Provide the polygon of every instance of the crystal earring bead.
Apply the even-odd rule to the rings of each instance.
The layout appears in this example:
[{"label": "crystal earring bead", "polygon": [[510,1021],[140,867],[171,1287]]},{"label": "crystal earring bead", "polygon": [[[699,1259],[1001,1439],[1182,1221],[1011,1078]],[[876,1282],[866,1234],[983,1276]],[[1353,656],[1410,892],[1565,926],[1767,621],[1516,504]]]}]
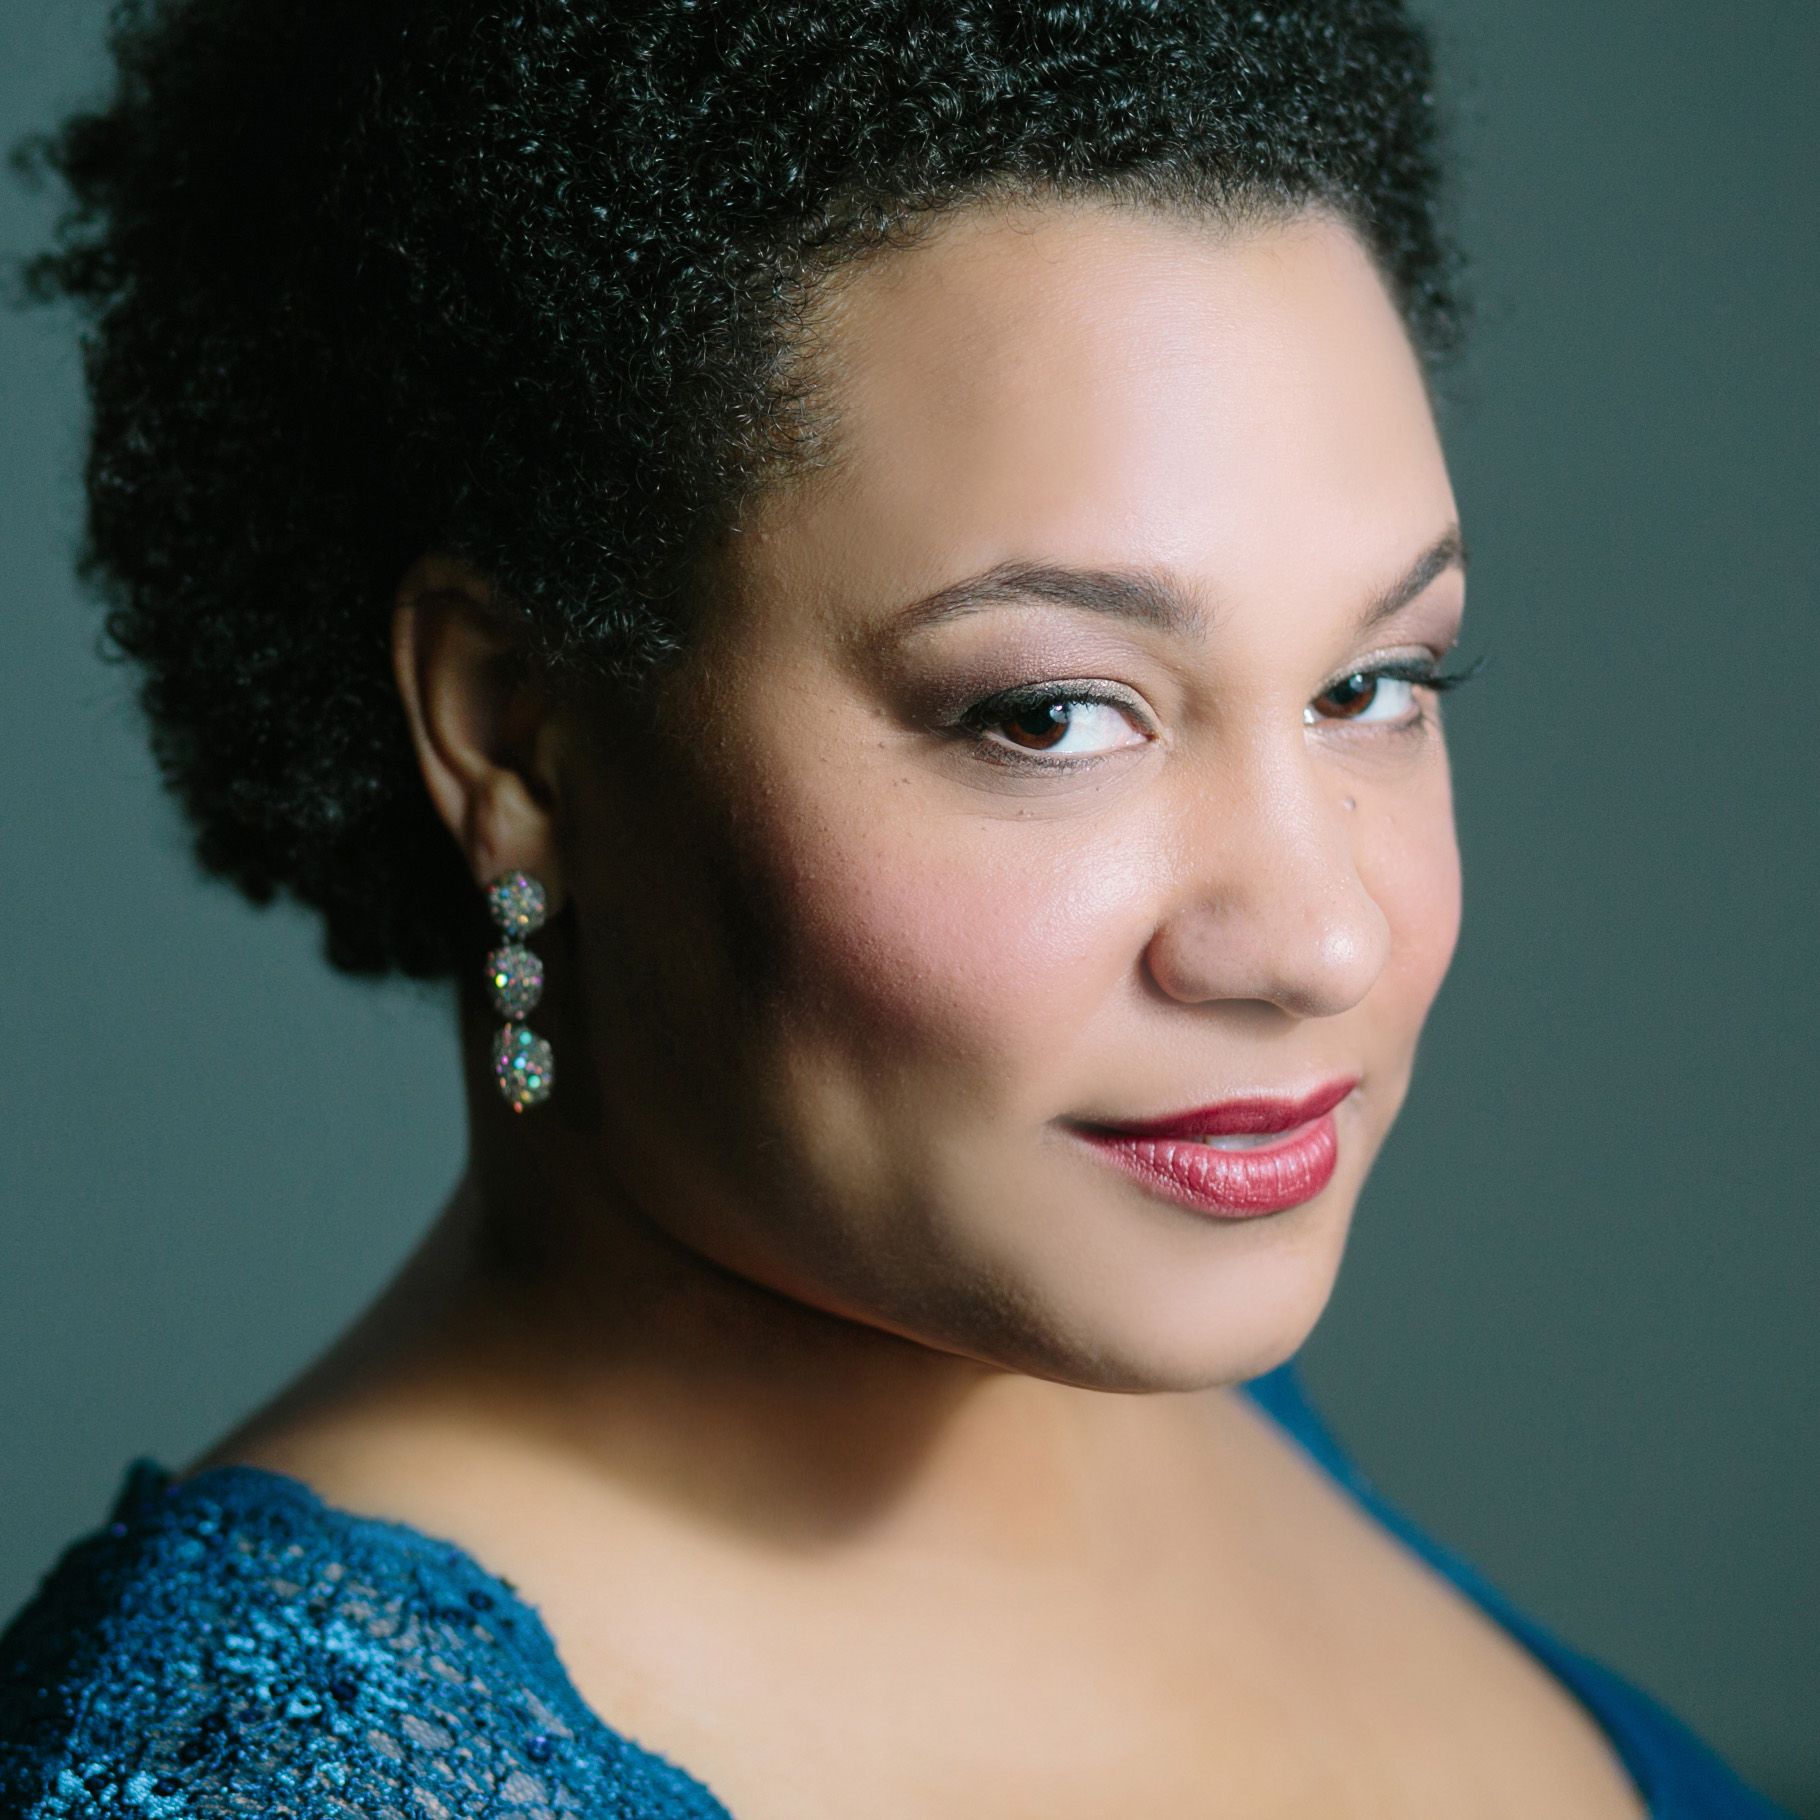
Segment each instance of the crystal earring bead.
[{"label": "crystal earring bead", "polygon": [[542,963],[532,951],[520,944],[506,944],[487,956],[487,985],[494,1008],[501,1017],[510,1020],[522,1019],[540,1000],[543,984]]},{"label": "crystal earring bead", "polygon": [[486,957],[486,983],[490,1001],[505,1023],[495,1035],[492,1054],[494,1073],[503,1096],[517,1113],[548,1099],[553,1087],[553,1058],[550,1044],[522,1022],[541,999],[544,977],[541,959],[522,943],[547,922],[547,899],[541,883],[529,874],[515,871],[500,875],[486,888],[489,912],[504,941]]}]

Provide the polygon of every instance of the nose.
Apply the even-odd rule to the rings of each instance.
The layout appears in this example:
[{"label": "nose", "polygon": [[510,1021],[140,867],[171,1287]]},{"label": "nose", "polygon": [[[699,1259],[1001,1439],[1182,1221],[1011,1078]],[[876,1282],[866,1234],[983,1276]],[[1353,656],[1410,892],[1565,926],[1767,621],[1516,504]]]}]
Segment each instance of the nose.
[{"label": "nose", "polygon": [[1145,950],[1145,965],[1156,986],[1170,998],[1189,1004],[1228,1001],[1266,1002],[1299,1019],[1337,1015],[1360,1002],[1384,970],[1390,951],[1390,924],[1360,876],[1355,855],[1355,814],[1303,754],[1282,754],[1247,767],[1243,778],[1227,777],[1219,789],[1202,788],[1186,816],[1181,879]]}]

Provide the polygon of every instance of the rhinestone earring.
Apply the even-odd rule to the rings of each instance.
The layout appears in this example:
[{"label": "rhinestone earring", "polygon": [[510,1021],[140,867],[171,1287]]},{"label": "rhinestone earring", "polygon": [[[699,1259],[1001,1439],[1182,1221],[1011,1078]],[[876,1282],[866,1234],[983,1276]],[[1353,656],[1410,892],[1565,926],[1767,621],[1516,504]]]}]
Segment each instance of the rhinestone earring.
[{"label": "rhinestone earring", "polygon": [[544,977],[542,962],[522,941],[544,926],[548,915],[546,893],[537,878],[514,870],[493,879],[486,892],[490,913],[504,940],[486,959],[486,981],[492,1004],[505,1023],[495,1036],[492,1053],[494,1070],[501,1093],[516,1113],[548,1100],[553,1087],[553,1060],[550,1044],[522,1022],[542,996]]}]

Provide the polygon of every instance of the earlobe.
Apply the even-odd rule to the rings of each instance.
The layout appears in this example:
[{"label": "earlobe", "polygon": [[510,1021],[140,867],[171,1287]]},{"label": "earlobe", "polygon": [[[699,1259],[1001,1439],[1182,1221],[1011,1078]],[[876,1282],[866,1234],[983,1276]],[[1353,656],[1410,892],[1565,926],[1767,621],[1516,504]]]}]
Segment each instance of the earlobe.
[{"label": "earlobe", "polygon": [[548,695],[525,670],[509,626],[493,606],[493,589],[484,576],[455,559],[431,554],[415,563],[399,588],[392,626],[394,672],[426,788],[439,814],[454,834],[480,886],[507,871],[523,871],[541,878],[556,909],[565,895],[557,834],[558,800]]}]

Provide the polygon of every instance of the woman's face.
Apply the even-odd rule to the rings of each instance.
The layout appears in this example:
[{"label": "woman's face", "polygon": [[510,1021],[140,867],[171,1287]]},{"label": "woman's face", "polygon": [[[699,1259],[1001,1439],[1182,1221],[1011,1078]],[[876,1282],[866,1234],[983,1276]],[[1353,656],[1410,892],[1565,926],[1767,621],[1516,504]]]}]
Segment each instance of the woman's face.
[{"label": "woman's face", "polygon": [[1328,1297],[1356,1194],[1405,1091],[1420,1028],[1456,940],[1459,885],[1445,750],[1433,695],[1411,684],[1454,644],[1463,600],[1453,500],[1418,366],[1379,278],[1348,229],[1317,215],[1235,232],[1102,206],[967,216],[854,276],[833,305],[820,352],[839,427],[833,464],[759,503],[725,545],[699,643],[666,692],[660,737],[567,767],[563,866],[577,921],[581,1001],[603,1115],[582,1163],[685,1246],[791,1297],[956,1353],[1066,1381],[1123,1389],[1189,1388],[1261,1373],[1299,1345]]}]

